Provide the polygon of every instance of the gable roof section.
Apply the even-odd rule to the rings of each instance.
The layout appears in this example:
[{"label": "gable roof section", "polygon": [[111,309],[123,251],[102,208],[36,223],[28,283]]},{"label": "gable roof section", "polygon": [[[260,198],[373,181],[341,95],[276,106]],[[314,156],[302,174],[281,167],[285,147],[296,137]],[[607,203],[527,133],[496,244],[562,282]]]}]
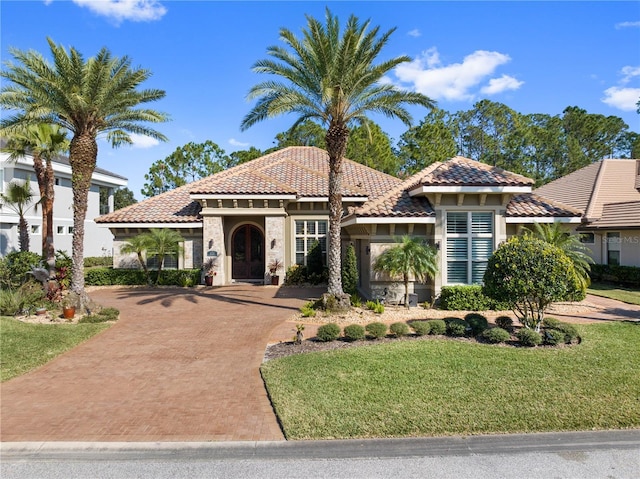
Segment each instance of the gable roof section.
[{"label": "gable roof section", "polygon": [[[180,224],[201,222],[201,204],[193,198],[199,195],[207,196],[280,195],[302,198],[322,198],[328,196],[328,154],[323,150],[313,147],[289,147],[191,183],[97,218],[96,223],[107,224],[147,224],[161,223]],[[343,196],[367,199],[379,196],[401,182],[401,180],[344,158],[343,163]]]},{"label": "gable roof section", "polygon": [[520,187],[529,189],[534,183],[533,179],[473,160],[459,156],[444,162],[435,163],[436,167],[431,169],[425,169],[417,175],[419,179],[413,189],[415,191],[420,188],[429,190],[434,187]]},{"label": "gable roof section", "polygon": [[367,201],[364,205],[358,207],[352,208],[348,216],[343,219],[343,225],[347,225],[355,222],[357,218],[435,218],[435,212],[430,203],[426,197],[410,196],[409,191],[418,184],[423,175],[438,167],[439,163],[434,163],[421,172],[401,182],[384,194],[372,200]]},{"label": "gable roof section", "polygon": [[[640,183],[640,160],[604,159],[569,174],[537,189],[536,193],[571,206],[580,210],[583,216],[583,223],[593,223],[594,228],[603,225],[623,227],[628,223],[633,224],[635,216],[633,211],[625,205],[640,201],[640,191],[636,188]],[[628,217],[628,221],[623,218]]]},{"label": "gable roof section", "polygon": [[[190,190],[191,194],[200,196],[233,195],[255,195],[274,194],[295,195],[301,198],[323,198],[328,197],[329,158],[327,152],[315,147],[288,147],[219,173],[193,184]],[[396,178],[347,159],[343,159],[342,195],[346,197],[361,198],[375,198],[401,181]]]}]

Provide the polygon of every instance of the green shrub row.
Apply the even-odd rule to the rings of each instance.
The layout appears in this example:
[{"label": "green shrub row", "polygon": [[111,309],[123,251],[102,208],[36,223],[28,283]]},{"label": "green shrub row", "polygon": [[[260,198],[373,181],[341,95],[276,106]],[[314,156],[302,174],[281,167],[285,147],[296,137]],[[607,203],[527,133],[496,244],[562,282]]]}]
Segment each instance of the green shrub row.
[{"label": "green shrub row", "polygon": [[[404,322],[397,322],[390,325],[388,329],[390,333],[396,337],[408,336],[411,328],[416,336],[435,335],[441,335],[445,334],[452,337],[477,336],[487,342],[495,344],[507,342],[512,338],[509,330],[513,322],[509,317],[503,316],[500,322],[504,327],[489,328],[485,317],[477,313],[470,313],[464,319],[456,317],[449,317],[444,319],[424,320],[412,321],[408,324]],[[516,334],[517,340],[524,346],[533,347],[543,343],[552,346],[565,343],[572,344],[577,338],[580,343],[577,329],[573,325],[550,318],[545,318],[542,332],[522,327]],[[387,324],[380,322],[372,322],[364,326],[357,324],[346,325],[342,331],[345,341],[357,341],[365,338],[378,339],[387,336]],[[320,326],[316,335],[317,339],[324,342],[335,341],[340,337],[341,329],[335,322]]]},{"label": "green shrub row", "polygon": [[[100,286],[111,285],[143,285],[147,284],[147,280],[144,271],[135,269],[92,268],[85,273],[85,283],[88,285]],[[163,270],[161,276],[160,285],[192,286],[200,283],[201,269],[185,269],[183,270]],[[150,271],[151,281],[155,282],[157,275],[157,271]]]},{"label": "green shrub row", "polygon": [[508,304],[497,302],[482,293],[482,286],[478,285],[460,285],[458,286],[443,286],[441,290],[440,299],[440,308],[446,310],[471,311],[502,310],[506,310],[510,309]]},{"label": "green shrub row", "polygon": [[300,265],[293,265],[287,269],[284,281],[284,285],[301,285],[310,284],[315,285],[328,283],[328,269],[324,268],[319,272],[312,272],[308,267]]},{"label": "green shrub row", "polygon": [[608,282],[636,287],[640,286],[640,267],[611,265],[592,264],[590,271],[590,277],[593,282]]}]

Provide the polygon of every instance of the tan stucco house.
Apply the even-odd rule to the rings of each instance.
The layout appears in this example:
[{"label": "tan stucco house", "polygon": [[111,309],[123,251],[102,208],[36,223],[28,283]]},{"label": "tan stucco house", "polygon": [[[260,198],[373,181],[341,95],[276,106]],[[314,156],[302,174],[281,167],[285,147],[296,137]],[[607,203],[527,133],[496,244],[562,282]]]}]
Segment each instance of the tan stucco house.
[{"label": "tan stucco house", "polygon": [[[381,297],[384,290],[397,295],[403,287],[391,279],[375,273],[372,266],[377,256],[400,236],[407,234],[423,238],[439,250],[439,274],[429,285],[413,284],[412,289],[421,301],[431,299],[443,285],[476,283],[481,280],[488,258],[501,242],[518,232],[522,226],[536,222],[563,222],[577,227],[582,224],[583,210],[532,191],[532,179],[465,158],[456,157],[446,161],[435,163],[404,181],[346,159],[343,164],[343,194],[344,214],[342,224],[343,251],[349,243],[355,246],[358,262],[361,294],[369,298]],[[207,257],[218,258],[214,284],[221,285],[241,281],[268,282],[267,266],[274,258],[283,261],[285,269],[294,264],[305,264],[310,245],[317,239],[326,248],[328,227],[328,156],[325,151],[314,147],[289,147],[98,218],[96,223],[110,229],[114,236],[114,267],[136,267],[135,257],[119,253],[119,246],[133,236],[150,228],[167,227],[177,229],[184,238],[184,255],[174,260],[174,268],[199,268]]]},{"label": "tan stucco house", "polygon": [[538,194],[571,206],[581,212],[581,221],[575,230],[582,234],[582,241],[590,250],[594,263],[640,267],[640,160],[631,159],[604,159],[547,184],[536,190]]}]

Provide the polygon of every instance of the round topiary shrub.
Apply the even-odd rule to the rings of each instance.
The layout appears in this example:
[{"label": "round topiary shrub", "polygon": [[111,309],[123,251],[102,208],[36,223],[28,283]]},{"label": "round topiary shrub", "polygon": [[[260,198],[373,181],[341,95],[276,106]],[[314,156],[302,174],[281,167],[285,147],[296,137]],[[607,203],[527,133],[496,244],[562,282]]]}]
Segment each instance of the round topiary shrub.
[{"label": "round topiary shrub", "polygon": [[391,323],[390,329],[391,333],[393,333],[396,337],[400,337],[405,336],[409,334],[409,327],[406,323],[402,322],[396,322],[392,324]]},{"label": "round topiary shrub", "polygon": [[495,323],[498,327],[508,331],[509,330],[510,330],[513,325],[513,320],[511,317],[507,316],[500,316],[496,318]]},{"label": "round topiary shrub", "polygon": [[544,331],[543,336],[544,342],[545,344],[554,346],[565,342],[565,334],[561,331],[553,329],[548,329]]},{"label": "round topiary shrub", "polygon": [[542,338],[540,334],[534,330],[526,328],[521,328],[516,335],[521,344],[525,346],[530,346],[530,347],[539,345],[542,341]]},{"label": "round topiary shrub", "polygon": [[561,322],[557,319],[552,317],[545,317],[542,324],[544,328],[551,329],[556,329]]},{"label": "round topiary shrub", "polygon": [[429,334],[431,330],[431,326],[430,322],[426,321],[414,321],[412,322],[411,322],[410,326],[413,330],[417,336],[421,336]]},{"label": "round topiary shrub", "polygon": [[468,323],[462,319],[458,318],[451,318],[446,324],[446,334],[450,336],[456,337],[460,337],[465,335],[466,331],[467,331]]},{"label": "round topiary shrub", "polygon": [[337,340],[340,335],[341,331],[340,327],[335,323],[329,323],[323,325],[319,327],[316,335],[317,339],[323,342],[329,342]]},{"label": "round topiary shrub", "polygon": [[511,338],[509,332],[504,329],[499,327],[494,327],[496,328],[487,329],[482,332],[481,336],[487,341],[494,344],[501,343],[505,342]]},{"label": "round topiary shrub", "polygon": [[387,332],[387,325],[383,323],[379,322],[373,322],[366,325],[365,329],[369,336],[375,339],[377,339],[385,337]]},{"label": "round topiary shrub", "polygon": [[577,329],[573,325],[563,322],[559,322],[555,329],[560,332],[564,333],[564,343],[568,344],[572,343],[579,335]]},{"label": "round topiary shrub", "polygon": [[346,340],[351,341],[355,341],[364,339],[365,335],[365,328],[358,324],[352,324],[344,327],[344,336]]},{"label": "round topiary shrub", "polygon": [[442,335],[446,333],[446,324],[444,320],[436,319],[434,320],[430,320],[426,322],[429,323],[430,329],[429,334],[432,335]]},{"label": "round topiary shrub", "polygon": [[470,327],[473,335],[476,336],[480,334],[488,328],[488,322],[485,316],[481,314],[477,313],[469,313],[464,318]]}]

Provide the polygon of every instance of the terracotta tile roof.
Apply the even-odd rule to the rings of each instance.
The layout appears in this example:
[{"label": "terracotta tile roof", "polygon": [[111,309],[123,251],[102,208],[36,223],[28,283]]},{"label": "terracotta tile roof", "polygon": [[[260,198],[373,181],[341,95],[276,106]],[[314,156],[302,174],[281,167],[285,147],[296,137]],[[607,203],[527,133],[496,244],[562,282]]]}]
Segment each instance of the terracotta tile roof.
[{"label": "terracotta tile roof", "polygon": [[[191,198],[191,194],[214,194],[236,195],[271,194],[294,195],[301,197],[328,197],[328,154],[323,150],[313,147],[290,147],[264,156],[143,201],[100,217],[96,219],[96,223],[184,223],[201,221],[199,214],[202,206]],[[401,180],[344,158],[343,163],[343,196],[376,198],[401,182]]]},{"label": "terracotta tile roof", "polygon": [[186,185],[156,196],[140,202],[99,217],[95,219],[95,223],[189,223],[202,221],[199,213],[202,207],[198,202],[191,200],[189,192],[190,185]]},{"label": "terracotta tile roof", "polygon": [[[324,150],[314,147],[290,147],[275,152],[209,177],[193,185],[190,192],[194,194],[292,194],[302,197],[328,197],[328,177],[329,173],[328,154]],[[342,195],[348,197],[364,197],[375,198],[399,182],[398,179],[344,158],[343,166]]]},{"label": "terracotta tile roof", "polygon": [[608,203],[603,206],[602,215],[600,219],[588,225],[589,228],[626,229],[640,229],[640,200],[630,202]]},{"label": "terracotta tile roof", "polygon": [[458,156],[444,162],[437,163],[437,167],[428,171],[424,170],[418,174],[420,178],[416,185],[425,186],[531,186],[535,182],[530,178],[470,159]]},{"label": "terracotta tile roof", "polygon": [[367,201],[364,205],[357,207],[351,209],[348,216],[343,219],[345,220],[353,216],[358,217],[434,217],[435,213],[430,203],[426,197],[422,196],[410,196],[408,192],[418,184],[422,176],[438,166],[441,163],[434,163],[421,172],[401,182],[384,194],[375,199]]},{"label": "terracotta tile roof", "polygon": [[527,193],[513,196],[506,208],[506,217],[581,217],[581,211],[575,208],[542,197],[534,193]]}]

